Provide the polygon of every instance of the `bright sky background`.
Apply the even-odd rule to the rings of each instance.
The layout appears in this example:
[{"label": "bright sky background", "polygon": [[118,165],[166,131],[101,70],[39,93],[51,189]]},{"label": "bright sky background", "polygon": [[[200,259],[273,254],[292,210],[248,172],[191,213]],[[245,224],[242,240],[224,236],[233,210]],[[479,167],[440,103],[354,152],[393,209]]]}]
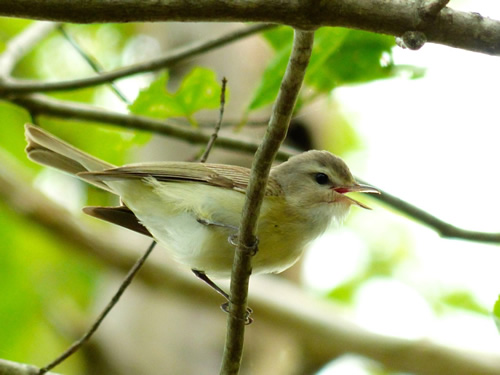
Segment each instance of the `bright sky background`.
[{"label": "bright sky background", "polygon": [[[363,151],[346,159],[356,175],[452,224],[468,229],[500,232],[500,199],[497,191],[500,184],[498,165],[500,158],[500,58],[427,43],[421,50],[415,52],[396,48],[394,54],[395,64],[408,64],[427,68],[425,78],[417,80],[395,79],[335,90],[334,97],[342,111],[352,122],[364,141]],[[387,211],[385,207],[372,204],[375,210],[358,212],[347,228],[337,229],[320,239],[306,256],[305,282],[314,290],[328,290],[352,276],[366,264],[368,251],[364,239],[373,239],[385,227],[395,228],[394,237],[402,236],[396,229],[409,232],[414,242],[414,256],[400,270],[397,279],[377,278],[363,286],[356,296],[354,315],[361,325],[378,332],[412,338],[429,337],[450,345],[500,353],[500,337],[492,319],[475,314],[456,312],[436,316],[424,297],[456,288],[471,291],[486,308],[491,309],[500,292],[500,247],[471,242],[441,239],[432,231]],[[500,20],[500,2],[493,0],[453,1],[449,5],[455,9],[478,12],[485,16]],[[333,363],[322,375],[351,374],[367,374],[355,357],[349,357]],[[306,272],[313,267],[315,272]]]}]

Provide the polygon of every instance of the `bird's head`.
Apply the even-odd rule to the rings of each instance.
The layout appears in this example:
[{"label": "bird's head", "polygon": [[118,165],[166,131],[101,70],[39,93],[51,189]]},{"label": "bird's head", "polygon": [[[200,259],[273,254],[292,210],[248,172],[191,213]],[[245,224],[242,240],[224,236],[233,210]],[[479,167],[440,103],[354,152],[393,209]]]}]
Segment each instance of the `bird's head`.
[{"label": "bird's head", "polygon": [[347,213],[351,204],[364,208],[370,208],[345,194],[353,192],[366,193],[380,193],[377,189],[357,183],[343,160],[327,151],[312,150],[292,157],[286,162],[272,169],[271,175],[280,185],[289,204],[297,208],[306,210],[312,215],[328,215],[341,220]]}]

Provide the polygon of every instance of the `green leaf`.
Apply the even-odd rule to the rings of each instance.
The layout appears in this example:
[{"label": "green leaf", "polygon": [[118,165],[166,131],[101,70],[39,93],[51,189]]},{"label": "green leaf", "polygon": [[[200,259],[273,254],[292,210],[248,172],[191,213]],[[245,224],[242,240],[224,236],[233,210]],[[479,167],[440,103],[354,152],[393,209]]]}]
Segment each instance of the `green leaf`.
[{"label": "green leaf", "polygon": [[40,123],[45,129],[78,148],[79,148],[90,154],[116,165],[121,165],[129,160],[129,153],[135,146],[142,145],[150,139],[151,135],[144,132],[126,130],[120,127],[102,126],[97,123],[54,119],[42,118]]},{"label": "green leaf", "polygon": [[464,310],[473,312],[484,315],[488,315],[491,313],[485,307],[479,304],[474,296],[470,292],[466,291],[455,291],[445,295],[441,297],[441,301],[447,305]]},{"label": "green leaf", "polygon": [[289,46],[287,50],[285,48],[278,52],[274,59],[268,66],[264,72],[259,85],[254,94],[248,107],[247,111],[252,111],[263,107],[273,102],[275,99],[279,90],[282,78],[284,74],[290,53],[291,46]]},{"label": "green leaf", "polygon": [[0,340],[0,351],[3,357],[18,361],[35,362],[41,361],[52,353],[62,351],[68,344],[48,321],[47,315],[52,317],[52,323],[58,319],[67,324],[73,324],[69,319],[68,306],[83,313],[88,309],[97,284],[98,268],[96,264],[78,253],[69,249],[69,242],[62,242],[19,213],[14,211],[4,203],[0,203],[0,236],[2,240],[2,260],[0,264],[0,294],[2,298],[0,305],[0,337],[9,339]]},{"label": "green leaf", "polygon": [[350,122],[343,116],[338,114],[334,115],[332,114],[329,118],[329,122],[325,128],[325,133],[322,139],[321,147],[329,150],[336,154],[341,155],[345,154],[348,152],[361,148],[361,140]]},{"label": "green leaf", "polygon": [[[395,43],[393,37],[363,31],[340,28],[322,28],[316,32],[312,56],[305,77],[305,84],[315,92],[308,99],[312,99],[319,93],[327,93],[336,87],[343,85],[368,82],[379,79],[387,78],[409,71],[412,78],[422,77],[423,70],[410,66],[398,67],[393,64],[391,51]],[[273,102],[279,89],[282,77],[285,71],[293,41],[293,33],[290,28],[282,27],[264,33],[265,38],[277,53],[266,69],[259,85],[255,91],[247,110],[252,111],[263,107]]]},{"label": "green leaf", "polygon": [[293,41],[293,37],[294,33],[292,28],[284,26],[284,27],[275,28],[271,30],[267,31],[263,33],[264,38],[266,39],[273,49],[277,51],[282,50],[286,46],[291,47]]},{"label": "green leaf", "polygon": [[335,301],[345,303],[347,304],[351,303],[356,292],[362,284],[366,281],[361,277],[355,277],[342,283],[337,286],[330,291],[327,295],[327,299],[337,300]]},{"label": "green leaf", "polygon": [[[337,28],[322,28],[316,33],[315,44],[309,68],[304,82],[321,92],[328,92],[341,85],[356,83],[362,83],[393,76],[393,66],[391,50],[395,43],[393,37],[356,30]],[[384,55],[386,61],[382,61]]]},{"label": "green leaf", "polygon": [[146,89],[141,91],[135,102],[128,107],[132,113],[163,119],[171,117],[186,117],[193,125],[197,124],[193,116],[197,111],[204,109],[211,109],[218,108],[220,104],[220,95],[221,87],[216,78],[215,72],[204,68],[194,68],[183,80],[177,92],[173,93],[167,91],[168,74],[164,73]]},{"label": "green leaf", "polygon": [[493,311],[493,315],[495,323],[499,332],[500,332],[500,294],[497,300],[494,305]]}]

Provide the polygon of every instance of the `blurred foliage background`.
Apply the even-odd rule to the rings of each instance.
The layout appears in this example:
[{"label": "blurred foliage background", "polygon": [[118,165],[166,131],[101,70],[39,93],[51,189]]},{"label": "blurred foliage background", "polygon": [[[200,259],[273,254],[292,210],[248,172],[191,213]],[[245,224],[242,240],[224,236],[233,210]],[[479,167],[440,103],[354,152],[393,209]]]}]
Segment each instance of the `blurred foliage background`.
[{"label": "blurred foliage background", "polygon": [[[0,357],[21,362],[43,365],[68,346],[74,337],[90,322],[120,278],[95,259],[70,248],[72,244],[61,240],[3,200],[0,204],[0,296]],[[186,127],[212,127],[217,119],[222,76],[229,78],[223,133],[259,140],[272,103],[277,93],[290,51],[293,33],[290,28],[280,27],[251,38],[181,63],[168,70],[129,77],[114,83],[126,100],[119,97],[110,85],[46,94],[52,97],[171,121]],[[370,212],[352,212],[345,229],[335,235],[329,233],[315,244],[317,250],[283,276],[314,293],[339,305],[349,317],[361,293],[371,293],[369,288],[399,288],[394,296],[413,294],[423,299],[429,308],[423,314],[442,314],[444,310],[462,311],[488,318],[491,308],[478,300],[471,290],[459,287],[448,289],[418,288],[402,275],[415,257],[415,239],[407,221],[393,218],[395,214],[378,205],[375,220]],[[357,131],[355,117],[343,114],[332,91],[344,86],[357,87],[377,80],[394,79],[406,81],[423,77],[426,70],[413,65],[395,64],[393,57],[394,38],[355,30],[326,28],[318,31],[312,57],[287,144],[298,149],[326,149],[347,159],[361,173],[367,165],[361,160],[366,141]],[[89,186],[29,162],[25,155],[24,123],[34,121],[79,148],[115,164],[151,159],[188,160],[197,155],[202,147],[115,126],[31,114],[22,107],[0,100],[0,120],[2,127],[0,150],[4,164],[89,225],[110,238],[117,235],[137,244],[138,252],[146,246],[136,235],[84,217],[80,210],[81,206],[113,204],[117,199]],[[177,25],[107,24],[103,25],[64,25],[65,31],[105,71],[147,60],[192,40],[234,29],[238,25]],[[155,317],[165,320],[187,316],[183,322],[174,321],[183,327],[186,338],[162,331],[175,337],[162,351],[179,344],[173,351],[186,350],[195,336],[210,348],[203,356],[195,357],[203,365],[200,373],[212,373],[218,369],[225,316],[214,306],[212,311],[199,312],[195,304],[162,319],[149,304],[156,294],[138,285],[129,300],[138,302],[139,312],[125,302],[117,307],[126,316],[118,318],[131,332],[151,330],[129,322]],[[17,65],[13,75],[18,78],[57,81],[90,76],[96,74],[64,35],[56,30],[40,43]],[[138,362],[121,367],[115,364],[119,354],[110,355],[105,340],[122,340],[116,331],[104,329],[95,339],[98,344],[59,366],[57,372],[77,374],[155,373],[157,362],[148,369]],[[8,42],[30,25],[30,21],[0,18],[0,52],[4,51]],[[285,359],[278,360],[273,374],[300,374],[303,368],[290,359],[294,351],[288,343],[281,352]],[[215,316],[219,333],[190,331],[188,327],[197,317],[196,313]],[[248,164],[249,156],[218,150],[217,146],[209,161]],[[329,264],[334,261],[324,252],[331,251],[332,243],[349,246],[343,270]],[[270,366],[253,347],[250,333],[250,359],[244,373],[258,373],[260,366]],[[364,373],[381,374],[384,370],[370,362],[356,359],[356,364]],[[184,362],[172,367],[172,373],[196,373]],[[151,336],[144,337],[133,347],[138,351],[154,342]],[[388,301],[379,300],[383,307],[398,312]],[[365,314],[370,315],[373,304],[361,306]],[[330,279],[322,285],[316,273]],[[420,337],[419,331],[411,330],[409,337]],[[213,342],[198,337],[213,335]],[[171,308],[177,301],[163,301]],[[383,283],[387,280],[399,280],[397,284]],[[325,374],[336,374],[332,366]],[[156,251],[161,259],[166,254]],[[398,334],[395,327],[389,334]],[[154,325],[167,324],[157,320]],[[281,336],[273,340],[287,340]],[[290,368],[282,364],[288,360]]]}]

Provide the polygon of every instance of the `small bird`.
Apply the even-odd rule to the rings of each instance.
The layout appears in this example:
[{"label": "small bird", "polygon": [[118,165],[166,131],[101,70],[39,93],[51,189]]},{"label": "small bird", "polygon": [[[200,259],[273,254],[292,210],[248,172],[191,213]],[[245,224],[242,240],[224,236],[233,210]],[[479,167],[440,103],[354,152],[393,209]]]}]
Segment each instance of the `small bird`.
[{"label": "small bird", "polygon": [[[167,249],[176,260],[192,269],[199,278],[207,275],[218,277],[230,277],[235,249],[228,239],[237,233],[250,175],[250,169],[232,165],[184,162],[153,162],[133,164],[117,167],[81,151],[36,126],[26,123],[27,155],[32,161],[62,170],[98,187],[120,196],[122,205],[117,207],[84,207],[85,213],[152,237]],[[380,193],[377,189],[356,183],[346,164],[338,157],[326,151],[313,150],[292,157],[287,161],[271,169],[257,226],[258,250],[252,260],[252,273],[277,273],[285,270],[295,263],[308,243],[323,233],[332,221],[342,222],[352,205],[369,208],[345,194],[351,192]]]}]

